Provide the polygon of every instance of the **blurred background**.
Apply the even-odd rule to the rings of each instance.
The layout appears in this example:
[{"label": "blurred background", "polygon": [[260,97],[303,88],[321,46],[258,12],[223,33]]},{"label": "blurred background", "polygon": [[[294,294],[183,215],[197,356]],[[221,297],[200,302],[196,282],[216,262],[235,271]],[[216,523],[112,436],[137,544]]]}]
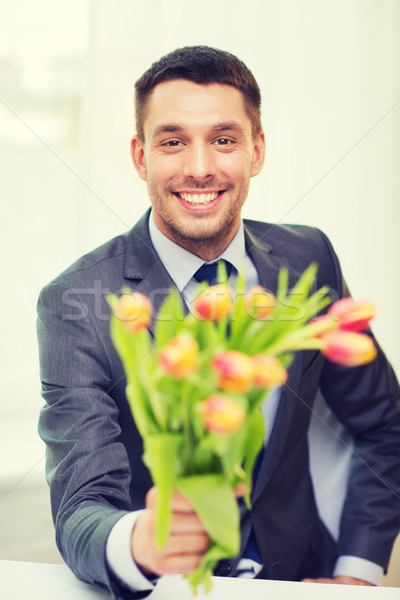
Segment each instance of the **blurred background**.
[{"label": "blurred background", "polygon": [[[399,375],[400,371],[399,323],[397,309],[400,287],[400,241],[397,229],[400,221],[400,3],[396,0],[235,0],[146,0],[57,0],[0,0],[0,186],[2,233],[0,240],[2,261],[0,380],[0,559],[61,562],[54,544],[44,472],[44,449],[35,429],[41,404],[35,328],[35,305],[40,288],[81,255],[132,226],[148,206],[145,184],[137,178],[129,158],[129,142],[134,131],[133,84],[143,71],[163,54],[183,45],[207,44],[233,52],[246,62],[259,82],[263,96],[263,121],[267,143],[267,160],[263,173],[254,179],[243,216],[267,221],[309,224],[323,229],[333,242],[354,296],[373,299],[379,312],[373,328]],[[400,586],[399,557],[393,559],[385,584]]]}]

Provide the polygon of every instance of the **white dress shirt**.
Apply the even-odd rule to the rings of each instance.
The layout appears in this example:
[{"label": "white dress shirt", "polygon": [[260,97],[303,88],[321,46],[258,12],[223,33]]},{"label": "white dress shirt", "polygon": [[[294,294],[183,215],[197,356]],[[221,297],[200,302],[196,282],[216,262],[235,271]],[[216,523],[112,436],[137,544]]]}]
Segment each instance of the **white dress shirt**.
[{"label": "white dress shirt", "polygon": [[[337,422],[320,397],[317,404],[318,412],[313,416],[310,432],[311,471],[316,491],[316,500],[321,516],[336,539],[337,537],[341,510],[347,478],[349,450],[344,450],[344,446],[338,443],[337,437],[324,424],[327,419],[333,419],[332,424]],[[190,311],[196,295],[198,283],[192,276],[204,264],[203,260],[175,243],[160,232],[155,224],[152,212],[149,219],[149,230],[152,243],[159,257],[184,299]],[[130,589],[139,591],[152,589],[155,585],[144,576],[133,560],[131,549],[131,538],[134,525],[141,511],[134,511],[123,516],[113,527],[109,535],[106,546],[106,556],[108,564],[114,572]],[[210,263],[223,258],[234,266],[229,279],[230,286],[234,288],[238,270],[245,268],[247,289],[259,283],[258,275],[254,265],[246,253],[243,223],[241,222],[238,232],[226,250]],[[362,558],[350,556],[340,556],[335,566],[334,575],[345,575],[364,580],[377,585],[384,570],[378,565]],[[276,393],[269,396],[263,407],[267,435],[272,430],[280,395]],[[340,472],[337,467],[338,463],[343,466]],[[327,451],[330,438],[332,443]],[[330,477],[331,472],[335,477]]]}]

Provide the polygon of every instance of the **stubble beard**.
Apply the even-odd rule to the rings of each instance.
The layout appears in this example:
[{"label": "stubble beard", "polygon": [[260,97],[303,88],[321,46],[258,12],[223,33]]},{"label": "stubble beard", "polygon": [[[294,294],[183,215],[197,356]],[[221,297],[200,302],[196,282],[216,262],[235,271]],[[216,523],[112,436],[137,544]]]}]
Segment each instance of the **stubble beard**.
[{"label": "stubble beard", "polygon": [[[230,209],[211,222],[209,218],[203,219],[201,215],[194,214],[190,222],[186,222],[173,214],[172,210],[168,210],[168,199],[164,196],[160,196],[157,189],[149,183],[148,190],[153,209],[164,223],[166,236],[191,252],[199,256],[205,252],[210,253],[210,247],[217,249],[219,254],[223,251],[234,237],[236,230],[232,231],[248,192],[248,188],[243,185],[236,192],[230,203]],[[233,186],[231,184],[228,193],[232,193]]]}]

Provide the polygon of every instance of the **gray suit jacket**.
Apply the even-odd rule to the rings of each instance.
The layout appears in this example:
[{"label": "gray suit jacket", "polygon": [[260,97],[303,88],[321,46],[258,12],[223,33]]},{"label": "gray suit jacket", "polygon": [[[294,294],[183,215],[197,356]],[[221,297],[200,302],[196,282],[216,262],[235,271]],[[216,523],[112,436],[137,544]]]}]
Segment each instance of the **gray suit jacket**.
[{"label": "gray suit jacket", "polygon": [[[105,545],[110,529],[123,514],[142,507],[151,479],[142,459],[142,443],[132,418],[125,395],[125,377],[121,363],[110,339],[109,326],[109,308],[103,296],[110,292],[118,294],[124,284],[149,296],[157,311],[172,282],[150,241],[147,214],[127,234],[119,236],[80,259],[41,291],[38,306],[38,330],[43,397],[46,403],[40,415],[39,431],[47,447],[47,471],[58,547],[66,562],[77,576],[110,591],[116,597],[128,598],[141,596],[128,591],[110,573],[105,560]],[[297,580],[304,576],[329,576],[336,553],[363,557],[386,567],[400,520],[400,415],[398,382],[380,349],[374,364],[355,368],[342,368],[325,361],[321,354],[312,350],[298,353],[291,368],[289,381],[282,391],[279,407],[254,492],[252,513],[242,512],[242,552],[253,524],[264,565],[263,576],[267,578]],[[314,399],[319,386],[336,415],[343,421],[356,440],[348,492],[342,516],[340,538],[336,547],[325,531],[318,516],[309,472],[307,434]],[[318,287],[328,284],[335,298],[349,294],[342,280],[338,261],[327,238],[319,230],[300,226],[275,226],[253,221],[245,221],[246,245],[264,286],[275,292],[279,269],[286,264],[292,284],[312,261],[319,262]],[[216,574],[234,574],[238,558],[220,564]]]}]

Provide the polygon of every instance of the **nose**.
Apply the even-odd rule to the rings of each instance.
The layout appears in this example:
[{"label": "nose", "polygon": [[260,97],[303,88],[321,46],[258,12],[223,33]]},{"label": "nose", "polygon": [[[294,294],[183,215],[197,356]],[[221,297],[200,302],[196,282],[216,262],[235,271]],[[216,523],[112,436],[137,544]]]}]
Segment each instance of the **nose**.
[{"label": "nose", "polygon": [[184,158],[183,173],[184,177],[192,177],[198,179],[205,179],[214,176],[216,172],[215,155],[210,145],[205,143],[196,142],[187,147]]}]

